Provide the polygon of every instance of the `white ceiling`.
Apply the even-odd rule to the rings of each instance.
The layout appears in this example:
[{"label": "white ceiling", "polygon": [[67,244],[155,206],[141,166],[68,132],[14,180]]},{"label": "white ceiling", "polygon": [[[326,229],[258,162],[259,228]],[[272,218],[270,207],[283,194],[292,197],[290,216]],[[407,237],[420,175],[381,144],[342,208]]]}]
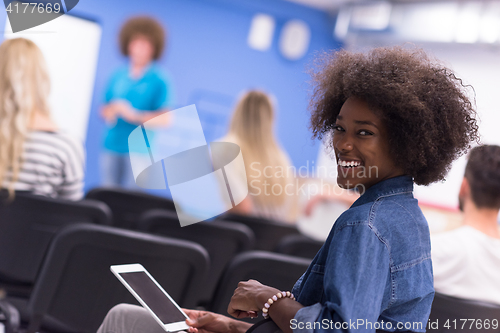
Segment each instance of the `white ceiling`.
[{"label": "white ceiling", "polygon": [[326,11],[328,12],[332,12],[339,8],[342,4],[351,2],[355,2],[357,0],[286,0],[293,2],[303,4],[303,5]]},{"label": "white ceiling", "polygon": [[[285,0],[288,1],[298,3],[303,5],[322,10],[329,12],[333,14],[344,4],[351,3],[372,3],[378,1],[368,0]],[[422,3],[445,2],[458,1],[456,0],[396,0],[385,0],[392,3]],[[466,1],[464,0],[457,0],[460,1]]]}]

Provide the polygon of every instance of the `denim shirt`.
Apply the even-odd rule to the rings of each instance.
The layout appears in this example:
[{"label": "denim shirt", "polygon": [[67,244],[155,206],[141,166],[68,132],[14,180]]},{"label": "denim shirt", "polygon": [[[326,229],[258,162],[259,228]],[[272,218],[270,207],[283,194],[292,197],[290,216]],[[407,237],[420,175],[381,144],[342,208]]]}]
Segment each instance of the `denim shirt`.
[{"label": "denim shirt", "polygon": [[400,176],[382,181],[372,186],[345,212],[336,221],[325,243],[315,257],[305,273],[297,282],[292,291],[304,308],[300,309],[290,323],[294,332],[373,332],[377,330],[393,332],[425,332],[434,294],[429,231],[427,223],[413,195],[413,180],[407,176]]}]

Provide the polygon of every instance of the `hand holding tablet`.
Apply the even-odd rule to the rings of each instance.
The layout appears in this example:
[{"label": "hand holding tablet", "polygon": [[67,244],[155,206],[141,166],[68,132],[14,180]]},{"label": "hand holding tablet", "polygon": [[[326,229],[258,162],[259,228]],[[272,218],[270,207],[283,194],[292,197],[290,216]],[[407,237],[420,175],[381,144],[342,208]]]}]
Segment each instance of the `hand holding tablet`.
[{"label": "hand holding tablet", "polygon": [[189,328],[185,321],[188,317],[170,296],[146,270],[141,264],[129,264],[125,265],[116,265],[109,267],[115,275],[135,297],[145,309],[147,309],[164,330],[168,332],[175,332],[183,330],[188,330]]}]

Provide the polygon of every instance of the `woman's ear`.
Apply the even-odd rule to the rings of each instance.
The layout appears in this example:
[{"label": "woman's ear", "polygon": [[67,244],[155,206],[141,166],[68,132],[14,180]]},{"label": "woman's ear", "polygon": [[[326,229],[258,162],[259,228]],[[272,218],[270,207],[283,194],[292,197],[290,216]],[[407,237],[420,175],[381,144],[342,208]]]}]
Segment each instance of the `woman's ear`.
[{"label": "woman's ear", "polygon": [[470,197],[470,187],[469,182],[465,176],[460,187],[459,194],[459,200],[463,201],[462,202],[466,199]]},{"label": "woman's ear", "polygon": [[470,186],[468,180],[464,177],[461,185],[460,188],[458,196],[459,202],[459,208],[462,213],[464,210],[464,206],[465,202],[470,196]]}]

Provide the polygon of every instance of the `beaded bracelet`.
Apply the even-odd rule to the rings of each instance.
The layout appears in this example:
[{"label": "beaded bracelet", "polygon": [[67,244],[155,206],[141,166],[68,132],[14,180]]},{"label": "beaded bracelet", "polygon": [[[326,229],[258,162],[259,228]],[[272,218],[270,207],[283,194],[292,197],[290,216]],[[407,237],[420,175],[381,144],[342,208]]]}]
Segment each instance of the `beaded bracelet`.
[{"label": "beaded bracelet", "polygon": [[272,304],[277,301],[281,298],[291,298],[292,300],[296,300],[293,294],[289,291],[282,291],[274,295],[270,298],[268,300],[264,305],[262,309],[262,314],[265,319],[269,316],[268,311]]}]

